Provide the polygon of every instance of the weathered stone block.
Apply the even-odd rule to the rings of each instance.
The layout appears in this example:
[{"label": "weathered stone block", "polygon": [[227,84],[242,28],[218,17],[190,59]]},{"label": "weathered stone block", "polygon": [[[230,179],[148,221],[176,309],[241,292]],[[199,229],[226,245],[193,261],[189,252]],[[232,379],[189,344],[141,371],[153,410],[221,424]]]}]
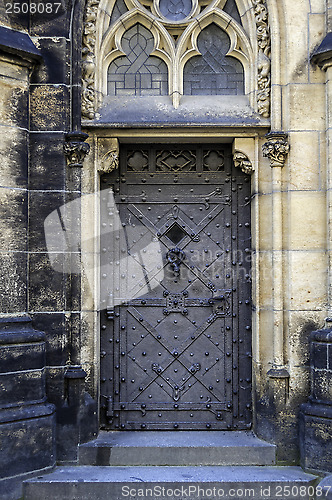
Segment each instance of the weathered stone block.
[{"label": "weathered stone block", "polygon": [[18,313],[27,310],[27,254],[24,252],[13,252],[5,253],[0,253],[0,281],[2,285],[2,288],[0,296],[0,309],[2,313]]},{"label": "weathered stone block", "polygon": [[[52,14],[37,15],[31,16],[30,32],[32,36],[67,37],[69,37],[71,6],[70,0],[60,0],[56,3],[61,3],[59,11]],[[55,1],[51,0],[54,5]]]},{"label": "weathered stone block", "polygon": [[310,132],[301,131],[303,132],[291,132],[290,137],[291,149],[289,154],[288,161],[290,176],[290,183],[287,187],[287,189],[312,190],[319,190],[321,178],[320,179],[321,168],[325,166],[320,164],[322,163],[324,158],[323,151],[321,155],[322,139],[319,133],[314,131]]},{"label": "weathered stone block", "polygon": [[66,131],[69,126],[69,118],[70,102],[69,91],[67,87],[63,85],[50,85],[32,85],[30,95],[30,126],[32,131],[54,131],[52,130]]},{"label": "weathered stone block", "polygon": [[46,366],[64,366],[68,360],[69,342],[69,333],[66,327],[66,317],[65,313],[36,313],[32,315],[34,327],[46,332],[45,340],[46,344]]},{"label": "weathered stone block", "polygon": [[6,342],[2,343],[2,339],[0,337],[0,356],[1,358],[0,375],[5,374],[8,372],[12,372],[32,370],[42,370],[45,365],[45,341],[21,344],[9,344]]},{"label": "weathered stone block", "polygon": [[35,37],[33,40],[35,44],[39,49],[43,58],[43,63],[35,68],[31,76],[31,83],[48,83],[69,84],[70,72],[69,43],[67,39],[62,37],[42,38],[44,37]]},{"label": "weathered stone block", "polygon": [[293,250],[317,250],[315,249],[325,250],[326,244],[326,226],[325,209],[326,201],[325,196],[322,192],[316,191],[299,192],[293,191],[287,194],[287,201],[288,223],[286,230],[289,235],[288,241],[286,244],[288,249]]},{"label": "weathered stone block", "polygon": [[47,404],[41,404],[11,409],[0,409],[0,434],[1,438],[0,461],[0,477],[5,477],[18,475],[53,466],[55,464],[54,431],[54,406]]},{"label": "weathered stone block", "polygon": [[66,310],[66,284],[67,276],[53,269],[50,262],[49,257],[47,253],[31,253],[29,256],[29,311],[61,311]]},{"label": "weathered stone block", "polygon": [[332,408],[324,405],[306,404],[301,407],[300,422],[300,436],[301,458],[301,466],[306,470],[328,472],[332,472],[332,442],[331,438],[332,428]]},{"label": "weathered stone block", "polygon": [[327,370],[328,368],[328,358],[329,344],[327,343],[320,343],[312,342],[311,346],[312,350],[311,354],[312,358],[313,368],[319,369],[323,369]]},{"label": "weathered stone block", "polygon": [[325,285],[326,271],[327,264],[325,258],[325,252],[323,251],[309,252],[305,251],[301,252],[289,252],[289,301],[290,309],[294,310],[298,309],[305,310],[320,310],[325,307],[326,299],[326,289]]},{"label": "weathered stone block", "polygon": [[26,316],[0,318],[0,349],[2,362],[0,378],[0,437],[1,441],[0,458],[0,477],[10,477],[5,481],[0,482],[0,498],[19,498],[22,480],[31,472],[53,466],[55,462],[55,429],[54,406],[45,402],[45,377],[44,373],[45,359],[45,345],[43,332],[33,329],[31,325],[31,319]]},{"label": "weathered stone block", "polygon": [[0,101],[0,109],[1,123],[5,125],[21,127],[22,128],[28,128],[28,105],[27,82],[16,80],[2,76],[0,76],[0,91],[2,97]]},{"label": "weathered stone block", "polygon": [[55,133],[34,133],[30,135],[30,142],[29,146],[30,158],[29,185],[30,189],[37,190],[63,190],[65,179],[65,160],[63,150],[64,139],[63,134]]},{"label": "weathered stone block", "polygon": [[27,193],[25,190],[21,190],[6,188],[0,188],[0,201],[1,207],[0,230],[0,250],[5,252],[8,251],[21,251],[23,252],[27,250]]},{"label": "weathered stone block", "polygon": [[0,174],[0,185],[10,187],[19,187],[24,188],[27,186],[28,174],[28,132],[14,127],[5,126],[1,126],[0,145],[0,161],[1,165]]},{"label": "weathered stone block", "polygon": [[6,11],[6,3],[2,2],[0,5],[0,20],[2,25],[12,29],[21,30],[27,31],[29,27],[29,19],[27,15],[19,14],[8,14]]},{"label": "weathered stone block", "polygon": [[6,373],[0,374],[0,388],[1,392],[0,401],[0,405],[9,404],[13,404],[17,402],[24,402],[32,400],[42,400],[45,393],[45,380],[44,369],[37,370],[21,371],[10,373]]},{"label": "weathered stone block", "polygon": [[[45,234],[45,219],[55,210],[59,210],[65,204],[65,196],[64,192],[58,192],[44,191],[38,192],[34,191],[30,191],[29,196],[29,250],[34,252],[39,251],[47,251],[47,244]],[[55,238],[58,233],[61,239],[61,233],[68,228],[66,227],[62,227],[60,219],[56,219],[48,222],[47,231],[53,233]],[[62,248],[61,251],[68,251],[68,248]]]},{"label": "weathered stone block", "polygon": [[[286,118],[289,129],[297,131],[309,130],[321,131],[325,130],[326,125],[325,116],[325,106],[326,100],[325,89],[325,85],[323,84],[290,84],[284,92],[285,101],[285,109],[291,109],[293,113],[288,113]],[[316,98],[312,98],[313,94]]]}]

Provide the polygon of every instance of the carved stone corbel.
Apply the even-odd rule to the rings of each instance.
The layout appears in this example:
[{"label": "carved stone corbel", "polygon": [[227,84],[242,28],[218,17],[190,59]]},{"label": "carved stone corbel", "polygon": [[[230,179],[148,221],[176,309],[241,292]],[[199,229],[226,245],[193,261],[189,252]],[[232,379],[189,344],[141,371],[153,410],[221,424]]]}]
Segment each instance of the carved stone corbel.
[{"label": "carved stone corbel", "polygon": [[281,132],[271,132],[266,135],[267,141],[262,147],[263,155],[264,157],[268,157],[270,160],[271,167],[283,167],[290,149],[290,146],[288,142],[288,134]]},{"label": "carved stone corbel", "polygon": [[101,173],[110,173],[114,170],[119,169],[119,144],[118,139],[114,138],[99,138],[98,141],[97,166],[97,170]]},{"label": "carved stone corbel", "polygon": [[253,162],[255,157],[255,146],[254,139],[248,138],[235,138],[233,144],[233,156],[234,166],[240,168],[246,174],[251,175],[255,170]]},{"label": "carved stone corbel", "polygon": [[81,132],[71,132],[65,135],[65,142],[63,146],[67,165],[69,167],[78,167],[82,168],[84,159],[90,150],[90,145],[84,141],[89,137],[88,134]]},{"label": "carved stone corbel", "polygon": [[233,155],[233,159],[235,167],[241,168],[242,171],[246,174],[252,174],[254,171],[254,169],[251,162],[246,154],[240,151],[234,151]]}]

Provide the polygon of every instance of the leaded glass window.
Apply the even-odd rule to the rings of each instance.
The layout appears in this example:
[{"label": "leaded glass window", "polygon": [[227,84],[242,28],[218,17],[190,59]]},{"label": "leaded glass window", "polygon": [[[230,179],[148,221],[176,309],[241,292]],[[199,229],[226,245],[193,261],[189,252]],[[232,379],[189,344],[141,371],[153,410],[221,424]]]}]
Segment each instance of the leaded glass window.
[{"label": "leaded glass window", "polygon": [[226,55],[230,47],[230,40],[227,34],[220,27],[213,23],[203,30],[198,37],[197,42],[198,49],[202,55],[191,58],[186,64],[184,70],[184,94],[189,95],[231,95],[244,94],[244,70],[242,64],[235,58]]},{"label": "leaded glass window", "polygon": [[154,36],[142,25],[137,23],[124,34],[122,38],[122,48],[126,55],[115,59],[110,65],[108,69],[108,95],[117,96],[131,95],[142,96],[159,96],[168,94],[168,71],[166,63],[159,58],[150,55],[154,49]]},{"label": "leaded glass window", "polygon": [[180,21],[189,16],[192,9],[192,0],[159,0],[159,8],[162,15],[168,19],[172,21]]}]

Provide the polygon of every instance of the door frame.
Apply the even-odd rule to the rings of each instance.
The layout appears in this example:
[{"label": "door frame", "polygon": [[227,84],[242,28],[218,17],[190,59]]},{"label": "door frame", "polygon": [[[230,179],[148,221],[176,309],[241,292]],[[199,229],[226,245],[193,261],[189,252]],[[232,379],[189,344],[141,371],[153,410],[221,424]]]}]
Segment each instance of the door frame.
[{"label": "door frame", "polygon": [[[82,225],[81,229],[82,243],[82,254],[81,258],[82,268],[81,278],[82,300],[82,319],[81,362],[82,366],[87,373],[87,388],[92,396],[100,403],[100,334],[100,280],[99,257],[101,251],[100,244],[100,219],[99,194],[101,190],[101,175],[109,166],[108,150],[115,150],[117,143],[172,143],[176,144],[187,143],[229,143],[233,145],[233,152],[240,152],[249,160],[253,168],[253,173],[251,177],[251,226],[252,248],[255,250],[252,255],[252,300],[253,304],[252,319],[252,384],[253,426],[255,430],[255,390],[259,390],[260,381],[258,375],[262,361],[260,357],[260,332],[261,328],[258,311],[260,310],[259,275],[259,197],[254,195],[258,192],[260,170],[259,165],[260,156],[259,151],[261,142],[268,130],[266,126],[247,129],[227,129],[206,127],[185,129],[181,128],[158,128],[145,130],[139,129],[125,129],[100,128],[92,126],[85,130],[89,135],[88,141],[91,147],[91,151],[84,164],[82,179]],[[96,414],[99,429],[99,421],[100,407]]]}]

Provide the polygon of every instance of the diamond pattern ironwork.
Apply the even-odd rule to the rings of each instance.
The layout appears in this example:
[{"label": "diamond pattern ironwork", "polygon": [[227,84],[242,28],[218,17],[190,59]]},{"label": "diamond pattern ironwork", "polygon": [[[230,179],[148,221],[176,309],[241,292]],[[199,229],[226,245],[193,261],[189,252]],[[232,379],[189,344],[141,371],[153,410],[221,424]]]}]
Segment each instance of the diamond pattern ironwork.
[{"label": "diamond pattern ironwork", "polygon": [[187,232],[182,229],[177,223],[174,223],[165,233],[165,234],[176,246],[187,234]]}]

